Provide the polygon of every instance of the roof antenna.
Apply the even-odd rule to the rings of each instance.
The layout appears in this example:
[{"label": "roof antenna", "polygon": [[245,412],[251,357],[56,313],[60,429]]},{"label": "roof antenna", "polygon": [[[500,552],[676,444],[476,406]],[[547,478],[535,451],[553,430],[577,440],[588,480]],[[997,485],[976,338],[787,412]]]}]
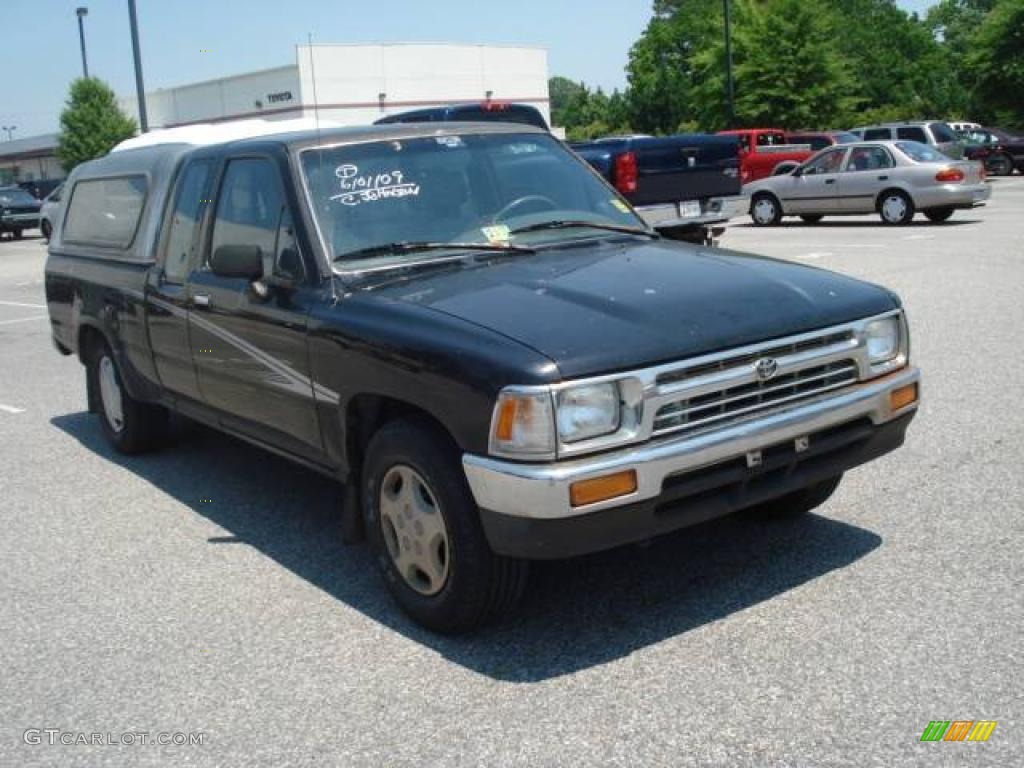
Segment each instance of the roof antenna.
[{"label": "roof antenna", "polygon": [[313,54],[313,45],[311,32],[307,32],[307,37],[309,53],[310,66],[310,70],[312,81],[312,88],[314,115],[316,133],[318,144],[320,140],[319,109],[318,104],[315,70],[315,58]]},{"label": "roof antenna", "polygon": [[[312,81],[312,88],[313,104],[318,161],[318,179],[322,184],[324,179],[323,170],[323,154],[319,116],[319,111],[315,70],[315,58],[313,50],[312,32],[307,32],[307,40],[309,53],[310,73]],[[332,299],[335,304],[339,300],[335,288],[333,276],[329,279]],[[327,258],[332,259],[332,252],[327,250]],[[328,267],[333,275],[333,264]]]}]

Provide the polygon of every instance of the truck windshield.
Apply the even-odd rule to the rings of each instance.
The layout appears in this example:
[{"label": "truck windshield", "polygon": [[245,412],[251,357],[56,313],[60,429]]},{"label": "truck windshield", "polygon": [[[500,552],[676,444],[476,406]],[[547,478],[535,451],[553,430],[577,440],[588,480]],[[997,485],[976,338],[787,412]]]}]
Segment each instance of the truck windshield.
[{"label": "truck windshield", "polygon": [[[628,234],[603,228],[647,229],[626,202],[552,137],[542,134],[499,133],[431,136],[308,149],[301,154],[301,164],[320,233],[340,269],[359,270],[447,255],[437,244],[452,243],[452,250],[465,250],[466,244],[537,246],[562,240]],[[373,256],[376,246],[403,243],[432,243],[430,251],[383,247]],[[572,222],[573,226],[533,227],[553,221]]]}]

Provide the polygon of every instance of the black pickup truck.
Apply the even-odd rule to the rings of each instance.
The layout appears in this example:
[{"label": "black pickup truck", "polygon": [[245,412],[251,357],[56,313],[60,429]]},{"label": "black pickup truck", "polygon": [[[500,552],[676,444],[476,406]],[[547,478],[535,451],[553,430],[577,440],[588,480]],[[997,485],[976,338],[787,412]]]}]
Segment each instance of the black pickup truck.
[{"label": "black pickup truck", "polygon": [[675,238],[706,242],[713,226],[749,211],[749,199],[743,194],[740,173],[739,143],[736,137],[704,134],[680,134],[658,137],[640,135],[604,138],[589,142],[571,144],[571,148],[601,173],[650,225]]},{"label": "black pickup truck", "polygon": [[417,621],[437,631],[469,630],[509,609],[523,589],[529,560],[572,556],[638,541],[740,509],[773,516],[803,514],[828,499],[845,471],[898,447],[917,406],[919,373],[909,363],[909,331],[897,296],[883,288],[810,267],[661,239],[600,176],[552,136],[528,126],[449,123],[381,126],[286,134],[202,145],[166,144],[117,152],[74,169],[49,250],[45,281],[54,344],[85,364],[89,408],[116,449],[133,453],[159,445],[169,411],[175,411],[335,477],[346,488],[338,515],[343,540],[367,538],[392,596]]}]

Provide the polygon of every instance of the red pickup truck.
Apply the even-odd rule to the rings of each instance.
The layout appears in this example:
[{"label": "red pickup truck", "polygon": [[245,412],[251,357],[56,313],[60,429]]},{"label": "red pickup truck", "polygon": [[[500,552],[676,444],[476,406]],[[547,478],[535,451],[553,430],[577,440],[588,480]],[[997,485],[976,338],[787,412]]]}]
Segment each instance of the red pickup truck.
[{"label": "red pickup truck", "polygon": [[741,183],[746,184],[771,175],[777,164],[786,161],[802,162],[814,152],[809,144],[788,144],[785,131],[778,129],[751,128],[720,131],[719,134],[736,136],[739,141]]}]

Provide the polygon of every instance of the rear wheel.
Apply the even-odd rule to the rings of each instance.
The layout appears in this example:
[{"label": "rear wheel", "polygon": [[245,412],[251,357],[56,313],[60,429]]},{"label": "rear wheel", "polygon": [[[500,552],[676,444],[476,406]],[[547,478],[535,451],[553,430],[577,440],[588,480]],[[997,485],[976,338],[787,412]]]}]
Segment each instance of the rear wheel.
[{"label": "rear wheel", "polygon": [[884,223],[892,225],[904,225],[909,223],[913,218],[915,211],[914,203],[907,194],[899,190],[890,190],[883,193],[879,199],[878,209]]},{"label": "rear wheel", "polygon": [[821,221],[824,215],[816,214],[807,214],[799,216],[806,224],[815,224]]},{"label": "rear wheel", "polygon": [[924,214],[930,221],[938,223],[948,220],[954,212],[954,208],[940,208],[925,211]]},{"label": "rear wheel", "polygon": [[429,424],[416,421],[392,421],[377,431],[367,448],[363,474],[363,506],[367,536],[377,564],[394,599],[411,618],[428,629],[444,633],[465,632],[489,622],[512,609],[524,590],[528,563],[496,555],[488,545],[479,517],[479,512],[464,477],[458,452],[448,437]]},{"label": "rear wheel", "polygon": [[782,211],[780,203],[772,194],[766,193],[757,193],[754,197],[751,202],[750,214],[755,225],[762,226],[769,226],[778,224],[782,216]]},{"label": "rear wheel", "polygon": [[91,400],[97,408],[102,429],[107,439],[116,450],[125,454],[136,454],[155,447],[164,435],[167,419],[167,411],[160,406],[136,400],[124,389],[122,377],[114,357],[105,341],[93,345],[87,366],[87,381]]},{"label": "rear wheel", "polygon": [[988,173],[995,176],[1011,175],[1014,169],[1012,159],[1005,154],[998,153],[985,158],[985,166]]},{"label": "rear wheel", "polygon": [[19,240],[23,238],[23,229],[12,229],[13,238]]},{"label": "rear wheel", "polygon": [[841,474],[786,495],[755,506],[744,511],[747,513],[758,516],[778,519],[799,517],[810,512],[823,504],[828,500],[838,487],[842,478]]}]

